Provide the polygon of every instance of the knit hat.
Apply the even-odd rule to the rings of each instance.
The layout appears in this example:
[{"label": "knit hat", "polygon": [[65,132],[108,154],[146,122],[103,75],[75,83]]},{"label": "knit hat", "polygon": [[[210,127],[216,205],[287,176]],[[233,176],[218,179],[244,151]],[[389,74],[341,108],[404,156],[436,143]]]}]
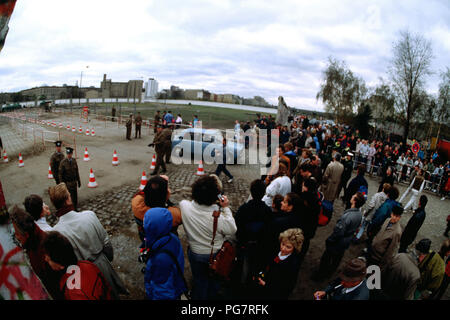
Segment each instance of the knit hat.
[{"label": "knit hat", "polygon": [[351,282],[362,281],[366,276],[366,262],[363,260],[359,258],[355,258],[348,262],[339,276],[343,281]]}]

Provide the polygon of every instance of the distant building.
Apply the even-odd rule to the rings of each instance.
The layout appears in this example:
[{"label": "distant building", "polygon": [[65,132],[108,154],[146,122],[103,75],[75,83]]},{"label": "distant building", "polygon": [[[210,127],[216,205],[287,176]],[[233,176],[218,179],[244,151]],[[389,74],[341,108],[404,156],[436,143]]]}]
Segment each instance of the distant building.
[{"label": "distant building", "polygon": [[144,97],[147,98],[157,98],[158,92],[158,82],[153,78],[149,78],[149,79],[145,86],[145,93]]},{"label": "distant building", "polygon": [[211,93],[208,91],[201,89],[186,89],[184,93],[184,95],[185,99],[190,100],[198,100],[209,101],[210,99]]},{"label": "distant building", "polygon": [[47,100],[51,100],[64,99],[74,97],[79,97],[79,91],[78,87],[72,86],[40,86],[42,87],[37,87],[20,91],[23,96],[34,97],[38,100],[40,96],[45,96]]},{"label": "distant building", "polygon": [[127,98],[138,99],[140,102],[142,98],[143,80],[131,80],[127,82],[112,82],[112,80],[106,78],[107,74],[104,74],[103,80],[100,85],[101,93],[102,98]]}]

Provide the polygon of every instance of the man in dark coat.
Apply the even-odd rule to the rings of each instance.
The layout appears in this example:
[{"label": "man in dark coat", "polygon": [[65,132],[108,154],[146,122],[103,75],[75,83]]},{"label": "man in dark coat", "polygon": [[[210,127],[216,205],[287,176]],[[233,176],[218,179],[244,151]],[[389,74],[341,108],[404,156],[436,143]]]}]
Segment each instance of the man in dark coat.
[{"label": "man in dark coat", "polygon": [[344,169],[341,180],[341,183],[339,188],[338,195],[340,194],[342,189],[344,189],[344,195],[345,193],[347,188],[347,184],[351,177],[353,169],[353,162],[351,158],[353,154],[349,152],[347,152],[342,162]]},{"label": "man in dark coat", "polygon": [[369,300],[369,291],[366,280],[366,262],[361,258],[355,258],[347,263],[345,267],[337,279],[330,283],[324,291],[317,291],[314,295],[315,299],[322,300],[328,296],[330,300],[346,301],[351,300]]},{"label": "man in dark coat", "polygon": [[59,173],[59,167],[61,162],[65,157],[63,153],[61,152],[61,148],[62,142],[60,141],[55,141],[56,149],[55,153],[51,156],[50,160],[50,164],[51,170],[55,180],[56,184],[60,184]]},{"label": "man in dark coat", "polygon": [[[163,168],[162,173],[167,172],[166,163],[169,163],[169,158],[167,158],[167,154],[171,152],[171,138],[172,132],[170,128],[166,128],[162,129],[162,127],[158,126],[156,135],[153,141],[149,146],[154,146],[156,153],[157,157],[156,162],[156,166],[154,170],[150,175],[157,175],[160,166]],[[164,156],[166,157],[166,161],[164,161]]]},{"label": "man in dark coat", "polygon": [[135,139],[137,139],[139,134],[139,138],[141,138],[141,130],[142,120],[143,122],[141,115],[139,111],[138,114],[135,119]]},{"label": "man in dark coat", "polygon": [[115,107],[113,106],[111,111],[112,113],[112,122],[114,122],[115,121],[116,111]]},{"label": "man in dark coat", "polygon": [[60,183],[64,182],[66,185],[71,197],[75,210],[77,210],[77,184],[79,189],[81,186],[81,182],[79,174],[78,166],[76,161],[73,157],[73,148],[69,147],[66,147],[67,158],[63,159],[60,164],[58,172],[59,178]]},{"label": "man in dark coat", "polygon": [[236,236],[238,243],[238,247],[242,257],[243,262],[241,279],[241,283],[247,283],[256,272],[261,271],[265,262],[262,258],[264,255],[264,243],[265,231],[272,216],[272,210],[261,200],[265,193],[265,186],[263,181],[257,179],[252,182],[250,186],[250,191],[252,199],[239,207],[235,215],[235,220],[237,228]]},{"label": "man in dark coat", "polygon": [[354,235],[361,223],[362,218],[362,214],[360,210],[365,201],[362,193],[358,192],[351,198],[351,209],[346,210],[337,222],[332,234],[326,239],[326,248],[321,259],[319,269],[312,275],[312,280],[319,281],[326,277],[330,276],[338,267],[341,260],[345,252],[348,248]]},{"label": "man in dark coat", "polygon": [[157,110],[155,115],[154,118],[154,131],[155,135],[157,131],[157,126],[160,125],[161,119],[160,111],[158,110]]},{"label": "man in dark coat", "polygon": [[399,252],[405,252],[408,247],[415,239],[426,217],[425,207],[428,201],[427,197],[425,195],[421,195],[419,202],[419,207],[415,211],[413,215],[409,220],[402,234],[400,241],[400,245]]},{"label": "man in dark coat", "polygon": [[127,140],[131,140],[131,136],[132,124],[133,123],[132,116],[134,115],[130,114],[129,118],[126,123],[126,138]]},{"label": "man in dark coat", "polygon": [[349,184],[344,194],[344,199],[343,199],[346,204],[346,209],[350,208],[351,204],[350,201],[352,197],[355,193],[359,191],[361,186],[365,186],[367,190],[368,188],[368,184],[365,178],[364,179],[364,175],[366,171],[366,167],[364,164],[360,164],[362,165],[359,165],[357,171],[357,175]]}]

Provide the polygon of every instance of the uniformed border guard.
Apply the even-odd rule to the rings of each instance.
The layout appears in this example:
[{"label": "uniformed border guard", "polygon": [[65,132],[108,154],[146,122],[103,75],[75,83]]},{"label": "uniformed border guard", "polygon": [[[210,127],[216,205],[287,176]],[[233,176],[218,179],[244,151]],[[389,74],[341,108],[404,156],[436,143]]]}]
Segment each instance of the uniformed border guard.
[{"label": "uniformed border guard", "polygon": [[55,153],[51,156],[50,161],[50,165],[53,176],[57,185],[60,183],[59,174],[59,168],[60,164],[65,157],[63,153],[61,151],[62,141],[55,141],[56,149]]},{"label": "uniformed border guard", "polygon": [[81,186],[81,182],[79,174],[78,166],[76,161],[73,157],[73,148],[69,147],[66,147],[67,158],[61,161],[59,169],[59,178],[60,182],[64,182],[65,183],[70,194],[75,210],[77,210],[77,199],[78,201],[77,192],[77,183],[79,189]]}]

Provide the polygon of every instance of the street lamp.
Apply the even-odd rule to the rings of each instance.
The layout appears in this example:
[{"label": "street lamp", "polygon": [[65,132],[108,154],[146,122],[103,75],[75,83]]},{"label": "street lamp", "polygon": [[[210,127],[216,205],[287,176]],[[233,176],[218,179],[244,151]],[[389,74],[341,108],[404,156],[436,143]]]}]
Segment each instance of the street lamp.
[{"label": "street lamp", "polygon": [[[81,95],[82,81],[83,71],[81,71],[80,79],[79,94],[79,103],[81,107]],[[86,66],[86,69],[90,67],[88,66]]]}]

